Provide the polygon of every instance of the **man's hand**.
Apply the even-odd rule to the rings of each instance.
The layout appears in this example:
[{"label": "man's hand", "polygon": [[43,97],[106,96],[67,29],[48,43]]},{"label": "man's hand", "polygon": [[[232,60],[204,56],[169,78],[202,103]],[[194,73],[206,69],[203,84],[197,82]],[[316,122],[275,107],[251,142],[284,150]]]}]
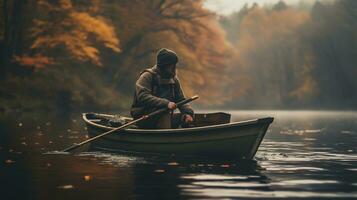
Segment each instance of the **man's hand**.
[{"label": "man's hand", "polygon": [[184,121],[186,122],[184,123],[188,123],[193,122],[193,117],[190,115],[186,114],[185,117]]},{"label": "man's hand", "polygon": [[169,102],[167,106],[170,110],[172,110],[176,109],[177,106],[176,103],[172,102]]}]

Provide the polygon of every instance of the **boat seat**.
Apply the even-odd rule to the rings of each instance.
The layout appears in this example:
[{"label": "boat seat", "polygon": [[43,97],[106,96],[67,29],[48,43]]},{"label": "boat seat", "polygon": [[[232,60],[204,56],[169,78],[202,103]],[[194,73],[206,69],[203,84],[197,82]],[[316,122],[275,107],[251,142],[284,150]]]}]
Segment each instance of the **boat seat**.
[{"label": "boat seat", "polygon": [[225,124],[230,123],[231,117],[231,115],[227,113],[221,112],[217,112],[213,113],[196,113],[194,116],[194,121],[192,125],[192,127],[198,127],[214,125]]}]

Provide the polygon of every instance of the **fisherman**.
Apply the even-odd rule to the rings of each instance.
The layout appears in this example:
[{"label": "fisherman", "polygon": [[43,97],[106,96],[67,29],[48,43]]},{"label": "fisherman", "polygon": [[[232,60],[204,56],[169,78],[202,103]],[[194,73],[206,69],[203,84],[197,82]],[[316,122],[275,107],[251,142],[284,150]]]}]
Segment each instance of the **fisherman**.
[{"label": "fisherman", "polygon": [[187,127],[193,120],[194,111],[189,104],[185,104],[179,107],[180,113],[173,113],[173,110],[177,107],[176,103],[185,99],[185,96],[182,90],[179,79],[176,75],[176,65],[178,61],[178,55],[173,51],[162,47],[157,54],[156,64],[151,68],[143,70],[136,82],[135,92],[133,102],[131,109],[131,116],[135,119],[159,109],[168,107],[169,111],[142,121],[136,124],[141,128],[154,129],[156,128],[161,129],[170,128]]}]

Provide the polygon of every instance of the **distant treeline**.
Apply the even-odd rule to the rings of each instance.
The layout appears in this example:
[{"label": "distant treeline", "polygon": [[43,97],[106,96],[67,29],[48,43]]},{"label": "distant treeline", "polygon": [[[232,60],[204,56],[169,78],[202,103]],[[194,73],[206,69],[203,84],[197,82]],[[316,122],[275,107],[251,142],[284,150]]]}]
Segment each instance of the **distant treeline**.
[{"label": "distant treeline", "polygon": [[289,7],[282,1],[269,8],[262,8],[255,4],[251,7],[245,6],[238,12],[226,17],[221,17],[220,22],[227,33],[227,38],[232,45],[235,52],[235,58],[231,64],[232,76],[236,77],[235,84],[232,88],[232,94],[238,94],[229,104],[235,106],[253,108],[257,107],[266,108],[321,108],[340,109],[357,108],[357,0],[338,0],[333,3],[323,4],[317,1],[310,10],[305,7]]},{"label": "distant treeline", "polygon": [[197,94],[201,95],[200,105],[212,107],[219,106],[234,108],[327,108],[357,108],[357,31],[356,20],[357,0],[339,0],[329,4],[315,3],[312,8],[288,6],[282,1],[271,7],[245,6],[240,11],[224,17],[217,15],[203,7],[203,1],[179,0],[120,0],[116,1],[102,0],[29,0],[25,1],[3,0],[0,4],[0,111],[27,110],[42,110],[46,111],[61,110],[127,109],[130,105],[135,80],[142,69],[152,66],[155,62],[155,53],[161,46],[175,50],[179,55],[178,73],[187,95]]}]

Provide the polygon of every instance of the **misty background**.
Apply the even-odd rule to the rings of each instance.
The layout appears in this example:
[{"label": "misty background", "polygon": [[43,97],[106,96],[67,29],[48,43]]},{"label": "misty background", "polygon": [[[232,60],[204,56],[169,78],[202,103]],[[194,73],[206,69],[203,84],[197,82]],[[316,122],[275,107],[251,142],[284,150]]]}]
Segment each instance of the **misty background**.
[{"label": "misty background", "polygon": [[194,106],[201,108],[252,109],[357,109],[357,0],[315,1],[278,1],[266,0],[248,1],[216,0],[200,1],[178,0],[122,1],[100,0],[29,0],[25,1],[3,0],[0,4],[0,102],[0,112],[5,113],[16,111],[32,112],[37,111],[57,111],[128,110],[131,104],[135,81],[141,70],[155,65],[156,51],[163,47],[170,48],[179,54],[178,74],[187,96],[198,94],[201,98]]}]

